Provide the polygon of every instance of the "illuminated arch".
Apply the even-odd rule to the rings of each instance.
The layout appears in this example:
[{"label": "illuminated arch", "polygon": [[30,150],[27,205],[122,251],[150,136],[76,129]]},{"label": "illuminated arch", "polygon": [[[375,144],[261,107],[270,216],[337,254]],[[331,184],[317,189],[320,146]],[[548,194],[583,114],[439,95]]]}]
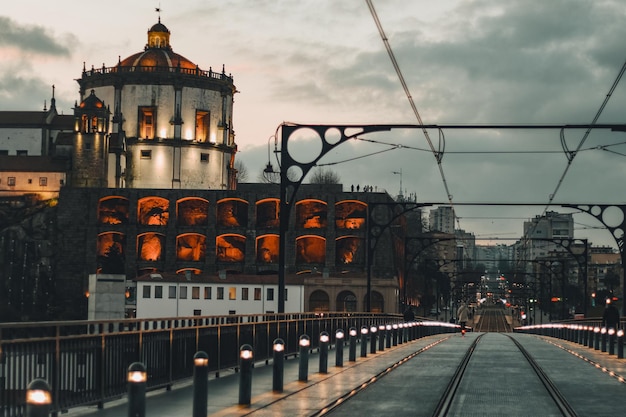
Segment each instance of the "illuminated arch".
[{"label": "illuminated arch", "polygon": [[137,236],[137,259],[141,261],[159,261],[162,259],[163,249],[165,245],[165,235],[158,233],[149,232],[151,233],[143,233]]},{"label": "illuminated arch", "polygon": [[108,196],[100,199],[98,206],[98,224],[124,224],[128,223],[129,217],[129,201],[127,198],[119,196]]},{"label": "illuminated arch", "polygon": [[315,290],[310,294],[309,299],[309,310],[313,312],[325,312],[330,311],[329,298],[328,294],[322,290]]},{"label": "illuminated arch", "polygon": [[243,262],[245,259],[245,248],[246,240],[245,236],[237,234],[224,234],[216,237],[216,257],[218,262]]},{"label": "illuminated arch", "polygon": [[338,294],[336,299],[337,311],[348,312],[353,312],[357,311],[357,298],[353,292],[346,290]]},{"label": "illuminated arch", "polygon": [[177,221],[179,226],[204,226],[208,225],[208,217],[209,201],[202,198],[191,197],[187,198],[184,198],[177,201]]},{"label": "illuminated arch", "polygon": [[197,268],[183,268],[176,270],[176,274],[181,275],[185,275],[188,270],[192,275],[198,275],[202,273],[202,270]]},{"label": "illuminated arch", "polygon": [[363,239],[355,236],[344,236],[336,239],[335,250],[335,257],[336,265],[346,265],[363,264],[365,260],[363,245]]},{"label": "illuminated arch", "polygon": [[278,262],[279,246],[279,240],[280,238],[278,234],[268,234],[257,237],[256,242],[256,259],[257,263],[261,263],[265,264],[270,263],[274,263]]},{"label": "illuminated arch", "polygon": [[327,203],[317,199],[305,199],[296,203],[296,223],[298,227],[306,229],[315,228],[327,228]]},{"label": "illuminated arch", "polygon": [[268,199],[263,199],[256,202],[256,227],[261,228],[277,228],[279,225],[279,206],[280,200],[276,198],[266,198]]},{"label": "illuminated arch", "polygon": [[195,233],[185,233],[177,236],[176,243],[176,259],[179,261],[203,261],[206,254],[206,236]]},{"label": "illuminated arch", "polygon": [[226,198],[217,201],[217,225],[224,227],[243,227],[247,226],[248,220],[248,209],[249,203],[243,199],[235,198]]},{"label": "illuminated arch", "polygon": [[358,200],[343,200],[335,204],[335,223],[336,229],[362,229],[365,227],[367,215],[367,204]]},{"label": "illuminated arch", "polygon": [[167,225],[169,218],[169,200],[156,196],[151,196],[149,197],[145,197],[138,200],[138,223],[142,225],[154,225],[163,226]]},{"label": "illuminated arch", "polygon": [[301,236],[296,239],[296,263],[300,264],[307,263],[315,263],[324,264],[326,257],[326,240],[322,237],[314,235],[304,235],[306,236]]},{"label": "illuminated arch", "polygon": [[99,234],[97,240],[97,249],[98,261],[97,272],[105,274],[123,274],[125,270],[125,254],[124,252],[126,236],[122,233],[116,232],[105,232]]}]

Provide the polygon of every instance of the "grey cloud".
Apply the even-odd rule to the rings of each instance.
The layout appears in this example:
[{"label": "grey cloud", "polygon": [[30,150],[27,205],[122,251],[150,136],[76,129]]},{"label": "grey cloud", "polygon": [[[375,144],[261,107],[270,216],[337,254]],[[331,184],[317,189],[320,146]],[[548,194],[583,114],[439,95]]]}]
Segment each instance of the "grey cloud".
[{"label": "grey cloud", "polygon": [[[11,46],[16,47],[25,51],[48,55],[63,56],[70,56],[72,44],[68,45],[66,43],[56,39],[49,34],[44,26],[32,25],[22,25],[7,17],[0,16],[0,45]],[[73,37],[69,36],[66,41],[74,43]]]}]

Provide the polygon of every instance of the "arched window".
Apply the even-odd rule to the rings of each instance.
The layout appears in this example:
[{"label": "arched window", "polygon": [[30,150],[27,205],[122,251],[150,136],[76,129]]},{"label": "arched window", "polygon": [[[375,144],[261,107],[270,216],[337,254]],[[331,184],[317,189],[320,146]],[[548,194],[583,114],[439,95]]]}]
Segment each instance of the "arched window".
[{"label": "arched window", "polygon": [[324,312],[329,311],[329,296],[325,291],[321,290],[316,290],[311,293],[309,300],[309,310],[315,312]]},{"label": "arched window", "polygon": [[[382,294],[376,291],[372,291],[371,304],[371,312],[374,313],[383,313],[384,311],[384,298]],[[368,300],[366,298],[364,301]]]},{"label": "arched window", "polygon": [[350,291],[341,291],[337,296],[336,305],[337,303],[337,311],[348,312],[353,312],[357,311],[357,299],[355,295]]}]

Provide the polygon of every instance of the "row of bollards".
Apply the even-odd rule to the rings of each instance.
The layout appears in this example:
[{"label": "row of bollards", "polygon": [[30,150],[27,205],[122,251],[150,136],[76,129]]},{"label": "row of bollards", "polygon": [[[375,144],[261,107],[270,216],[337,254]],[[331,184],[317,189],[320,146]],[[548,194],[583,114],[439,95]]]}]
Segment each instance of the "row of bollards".
[{"label": "row of bollards", "polygon": [[[366,357],[368,353],[372,354],[409,341],[419,337],[416,331],[417,322],[388,325],[370,326],[362,326],[360,330],[361,357]],[[128,396],[128,417],[146,417],[146,397],[147,375],[145,366],[139,362],[134,362],[127,369]],[[199,351],[194,355],[193,390],[193,398],[192,413],[193,417],[206,417],[208,402],[208,388],[209,358],[206,352]],[[52,392],[47,382],[42,379],[35,379],[28,385],[26,403],[26,417],[45,417],[49,415],[52,402]],[[251,345],[243,344],[239,351],[239,370],[240,376],[238,405],[250,405],[252,390],[252,372],[254,361],[254,353]],[[273,343],[273,374],[272,391],[283,392],[285,343],[282,339],[278,338]],[[307,334],[299,337],[299,362],[298,381],[308,381],[309,355],[311,340]],[[319,336],[319,373],[328,373],[328,354],[331,337],[328,332],[322,331]],[[335,334],[335,366],[342,367],[344,359],[344,340],[346,335],[342,329],[336,329]],[[359,332],[356,328],[352,327],[348,331],[348,361],[356,361],[356,348]],[[430,333],[425,324],[426,335]]]}]

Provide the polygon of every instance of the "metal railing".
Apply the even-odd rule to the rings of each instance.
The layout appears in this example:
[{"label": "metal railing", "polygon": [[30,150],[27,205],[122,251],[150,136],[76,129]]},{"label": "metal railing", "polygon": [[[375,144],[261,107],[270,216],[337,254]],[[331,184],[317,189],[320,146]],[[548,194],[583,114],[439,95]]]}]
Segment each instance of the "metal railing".
[{"label": "metal railing", "polygon": [[[144,320],[115,320],[0,324],[0,417],[22,416],[25,408],[25,397],[29,383],[36,379],[46,380],[50,384],[52,400],[51,409],[53,414],[75,407],[96,404],[100,407],[107,401],[122,397],[127,391],[127,368],[131,363],[140,362],[145,365],[148,376],[147,390],[170,388],[174,383],[193,377],[193,357],[200,350],[209,355],[209,370],[218,378],[221,370],[237,369],[240,346],[247,344],[253,347],[255,360],[268,362],[272,356],[272,342],[279,337],[285,342],[285,355],[298,355],[298,340],[301,335],[316,335],[323,331],[333,334],[338,329],[398,323],[403,321],[401,315],[366,313],[298,313],[294,314],[276,314],[171,318]],[[312,338],[312,349],[317,347],[317,338]]]}]

